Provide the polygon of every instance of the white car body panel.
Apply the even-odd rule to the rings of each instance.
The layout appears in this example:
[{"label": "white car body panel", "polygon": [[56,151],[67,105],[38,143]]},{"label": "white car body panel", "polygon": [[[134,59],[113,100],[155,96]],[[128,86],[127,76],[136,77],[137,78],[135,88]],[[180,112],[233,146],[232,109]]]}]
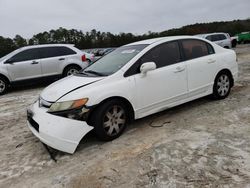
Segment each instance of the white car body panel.
[{"label": "white car body panel", "polygon": [[62,63],[58,60],[61,58],[66,58],[64,57],[58,57],[56,60],[53,56],[52,58],[47,58],[39,60],[41,61],[42,73],[43,76],[49,76],[61,74],[61,71],[59,71],[59,63]]},{"label": "white car body panel", "polygon": [[[144,54],[156,46],[165,42],[187,38],[184,36],[180,37],[169,37],[143,41],[130,44],[130,45],[141,44],[150,44],[139,53],[118,71],[110,76],[104,77],[95,77],[71,76],[58,81],[47,87],[41,94],[41,98],[50,102],[59,102],[75,100],[85,98],[89,99],[86,105],[87,107],[95,106],[107,99],[113,97],[121,97],[129,101],[134,110],[135,120],[163,110],[207,95],[212,93],[214,80],[219,71],[226,69],[231,70],[234,80],[237,80],[238,69],[235,52],[231,50],[225,49],[211,42],[204,39],[199,39],[205,41],[213,46],[215,54],[210,55],[170,65],[150,71],[145,74],[136,74],[128,77],[124,77],[124,73]],[[42,141],[54,148],[70,153],[75,150],[76,146],[87,132],[94,129],[85,122],[59,117],[55,115],[48,114],[44,108],[41,112],[36,103],[33,111],[35,115],[34,118],[45,132],[52,137],[61,139],[62,135],[64,140],[66,137],[70,144],[63,145],[60,141],[55,145],[51,144],[51,138],[48,142],[45,137],[32,130]],[[60,121],[60,126],[63,126],[65,136],[60,130],[57,134],[57,121]],[[50,129],[44,119],[51,122],[54,127]],[[187,37],[188,39],[198,39],[197,37]],[[72,130],[69,126],[74,124],[75,126]],[[65,130],[69,128],[69,133]],[[77,133],[76,137],[73,136]]]},{"label": "white car body panel", "polygon": [[[40,96],[44,99],[50,102],[55,102],[65,94],[75,89],[83,86],[96,81],[100,80],[102,78],[96,77],[82,79],[82,77],[72,76],[68,76],[70,77],[64,78],[54,83],[49,86],[44,90],[43,91]],[[69,99],[72,100],[78,99],[82,98],[82,94],[80,98],[74,97],[73,99]],[[63,100],[66,101],[67,99]],[[64,84],[61,84],[62,83]]]},{"label": "white car body panel", "polygon": [[38,60],[34,60],[24,61],[13,64],[6,64],[6,66],[10,80],[13,81],[17,81],[26,79],[30,79],[37,78],[42,76],[42,73],[41,66],[39,58]]},{"label": "white car body panel", "polygon": [[[181,62],[176,64],[159,68],[154,71],[147,72],[147,75],[139,74],[135,75],[134,77],[136,85],[135,87],[136,93],[136,98],[138,99],[139,107],[136,111],[136,117],[142,117],[156,112],[169,107],[167,105],[187,97],[187,90],[188,92],[187,83],[187,72],[185,63]],[[148,89],[150,86],[150,90]]]}]

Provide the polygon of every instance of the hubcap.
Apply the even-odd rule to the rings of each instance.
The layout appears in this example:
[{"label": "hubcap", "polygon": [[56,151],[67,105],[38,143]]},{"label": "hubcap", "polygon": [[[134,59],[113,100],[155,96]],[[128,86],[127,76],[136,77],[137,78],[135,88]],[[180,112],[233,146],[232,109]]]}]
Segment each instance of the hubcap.
[{"label": "hubcap", "polygon": [[126,118],[124,109],[121,107],[116,105],[112,107],[105,113],[103,125],[104,129],[109,136],[114,136],[120,133],[120,132],[124,126],[126,121]]},{"label": "hubcap", "polygon": [[67,73],[67,76],[78,73],[78,70],[74,69],[70,69]]},{"label": "hubcap", "polygon": [[5,89],[6,85],[5,84],[1,79],[0,82],[0,93],[2,93]]},{"label": "hubcap", "polygon": [[227,95],[228,91],[229,93],[230,85],[230,81],[228,76],[226,75],[221,75],[218,80],[217,85],[217,90],[219,95],[223,97],[223,96]]}]

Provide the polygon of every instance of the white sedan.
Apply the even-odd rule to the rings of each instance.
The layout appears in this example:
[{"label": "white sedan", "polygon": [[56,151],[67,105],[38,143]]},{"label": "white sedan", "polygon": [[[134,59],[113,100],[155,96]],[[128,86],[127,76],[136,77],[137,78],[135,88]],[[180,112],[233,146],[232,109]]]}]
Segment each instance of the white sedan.
[{"label": "white sedan", "polygon": [[124,131],[127,124],[135,119],[142,118],[149,115],[184,103],[204,96],[211,95],[216,99],[223,99],[227,97],[237,78],[238,70],[235,51],[223,48],[207,40],[189,36],[177,36],[173,37],[158,38],[142,41],[126,45],[119,48],[102,58],[79,73],[65,78],[56,82],[44,89],[39,98],[27,111],[28,119],[28,125],[31,130],[42,142],[51,147],[69,153],[74,153],[80,141],[89,131],[93,130],[100,139],[107,141],[112,140],[120,136]]}]

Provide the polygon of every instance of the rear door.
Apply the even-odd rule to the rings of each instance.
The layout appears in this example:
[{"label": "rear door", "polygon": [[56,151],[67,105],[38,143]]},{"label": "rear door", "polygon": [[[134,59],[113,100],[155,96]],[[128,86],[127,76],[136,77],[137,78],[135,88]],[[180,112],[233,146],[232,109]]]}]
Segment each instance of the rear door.
[{"label": "rear door", "polygon": [[61,65],[66,63],[69,56],[77,53],[67,47],[61,46],[57,46],[59,47],[49,47],[41,48],[42,59],[41,62],[42,70],[42,74],[44,77],[47,76],[58,75],[62,73],[62,67]]},{"label": "rear door", "polygon": [[228,45],[228,41],[226,36],[223,34],[219,34],[218,37],[219,39],[218,44],[223,47],[228,46],[226,47],[230,47]]},{"label": "rear door", "polygon": [[183,53],[186,60],[186,63],[188,75],[187,79],[188,81],[188,85],[189,97],[193,97],[195,96],[202,95],[210,91],[213,86],[214,81],[217,69],[217,66],[216,55],[213,48],[210,44],[206,42],[201,40],[191,39],[186,39],[188,40],[183,40],[181,41]]},{"label": "rear door", "polygon": [[42,76],[40,55],[39,54],[39,49],[37,48],[33,48],[35,49],[30,49],[24,50],[11,57],[12,58],[8,59],[6,64],[9,75],[11,77],[12,81],[16,81],[30,79],[37,78]]}]

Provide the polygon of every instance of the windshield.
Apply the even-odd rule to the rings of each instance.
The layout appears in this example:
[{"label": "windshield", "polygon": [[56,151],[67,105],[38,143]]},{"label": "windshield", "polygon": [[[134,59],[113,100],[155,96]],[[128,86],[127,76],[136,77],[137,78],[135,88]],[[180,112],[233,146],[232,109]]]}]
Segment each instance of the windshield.
[{"label": "windshield", "polygon": [[101,76],[107,76],[112,74],[116,72],[120,69],[134,57],[140,52],[148,45],[142,44],[141,45],[137,45],[125,46],[119,48],[108,54],[91,65],[85,69],[84,69],[82,73],[90,73],[95,74]]}]

